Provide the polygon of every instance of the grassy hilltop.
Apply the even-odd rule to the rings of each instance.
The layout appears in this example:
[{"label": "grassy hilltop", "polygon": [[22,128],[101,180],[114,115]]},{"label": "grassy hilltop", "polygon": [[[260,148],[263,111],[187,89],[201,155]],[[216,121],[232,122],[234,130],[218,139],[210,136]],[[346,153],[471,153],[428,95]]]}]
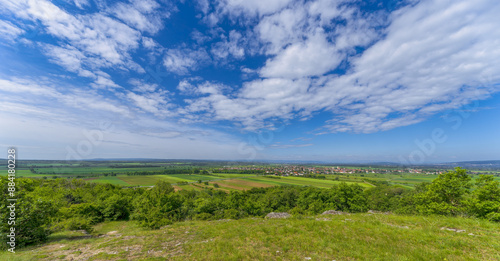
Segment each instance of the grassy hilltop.
[{"label": "grassy hilltop", "polygon": [[145,229],[130,221],[105,222],[98,225],[90,236],[80,232],[62,232],[51,235],[47,244],[22,249],[14,254],[6,252],[0,253],[0,260],[310,260],[369,260],[500,260],[500,224],[483,220],[452,217],[426,217],[361,213],[346,215],[322,215],[284,219],[249,218],[237,220],[195,221],[179,222],[154,230]]}]

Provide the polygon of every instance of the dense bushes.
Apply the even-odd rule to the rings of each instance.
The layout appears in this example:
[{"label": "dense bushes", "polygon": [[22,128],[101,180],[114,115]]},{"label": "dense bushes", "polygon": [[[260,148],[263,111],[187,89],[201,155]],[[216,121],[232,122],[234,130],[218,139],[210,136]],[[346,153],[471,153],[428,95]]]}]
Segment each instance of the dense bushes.
[{"label": "dense bushes", "polygon": [[[424,183],[411,190],[383,183],[376,183],[376,187],[365,189],[356,184],[341,183],[329,189],[310,187],[286,186],[267,188],[255,188],[247,191],[226,193],[219,190],[207,189],[203,191],[184,191],[174,192],[174,188],[166,182],[159,182],[153,189],[134,188],[125,189],[109,184],[87,183],[81,180],[65,180],[17,179],[17,196],[20,203],[16,207],[18,234],[17,233],[18,246],[43,242],[51,232],[64,229],[92,231],[92,225],[108,220],[135,220],[145,227],[157,228],[179,221],[193,219],[203,220],[224,219],[237,219],[252,216],[264,216],[270,212],[288,212],[295,215],[313,215],[328,210],[338,210],[348,212],[366,212],[368,209],[408,214],[427,214],[472,216],[500,222],[500,184],[490,176],[480,176],[473,182],[463,169],[458,168],[440,176],[431,183]],[[6,195],[2,193],[0,208],[1,212],[0,237],[4,238],[9,228],[6,222],[8,215]],[[0,178],[1,187],[7,192],[7,178]]]},{"label": "dense bushes", "polygon": [[488,219],[494,221],[500,221],[500,182],[494,180],[493,176],[480,175],[473,184],[471,177],[467,174],[465,169],[457,168],[453,171],[450,171],[441,175],[431,183],[424,183],[418,186],[414,192],[401,199],[400,207],[396,209],[400,212],[416,214],[428,214],[462,216],[470,216]]}]

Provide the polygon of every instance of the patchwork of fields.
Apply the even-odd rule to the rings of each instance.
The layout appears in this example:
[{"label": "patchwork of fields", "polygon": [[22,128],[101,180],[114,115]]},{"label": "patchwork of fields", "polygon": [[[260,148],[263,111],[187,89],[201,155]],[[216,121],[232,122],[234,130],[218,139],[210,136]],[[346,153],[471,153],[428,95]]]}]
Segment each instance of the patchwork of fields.
[{"label": "patchwork of fields", "polygon": [[[438,176],[413,173],[382,174],[369,171],[361,173],[340,173],[326,175],[321,179],[297,176],[273,176],[253,174],[231,173],[218,173],[213,163],[169,162],[127,162],[123,161],[107,162],[96,161],[92,162],[70,162],[66,163],[52,162],[29,161],[24,163],[16,169],[16,177],[22,177],[52,179],[57,178],[82,178],[88,182],[103,183],[125,186],[153,186],[159,181],[165,181],[172,184],[176,190],[193,190],[214,189],[227,192],[286,185],[305,186],[311,186],[323,188],[329,188],[341,182],[352,184],[356,183],[365,188],[373,187],[378,181],[411,189],[421,182],[430,182]],[[0,175],[8,175],[3,170]],[[378,170],[375,168],[365,168],[369,170]],[[252,165],[253,169],[260,166]],[[359,169],[366,169],[363,167],[355,167]],[[500,180],[498,174],[495,179]],[[240,166],[243,170],[246,166]],[[213,164],[208,166],[202,164]],[[270,167],[266,165],[261,167]],[[473,178],[477,178],[476,174]]]}]

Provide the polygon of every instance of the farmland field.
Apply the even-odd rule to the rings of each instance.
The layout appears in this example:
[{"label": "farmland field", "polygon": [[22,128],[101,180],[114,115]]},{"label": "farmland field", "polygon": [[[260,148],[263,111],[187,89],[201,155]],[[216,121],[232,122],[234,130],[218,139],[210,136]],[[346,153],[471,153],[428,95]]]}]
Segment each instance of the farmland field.
[{"label": "farmland field", "polygon": [[[396,185],[411,189],[421,182],[430,182],[438,176],[400,171],[396,172],[395,168],[387,170],[380,167],[340,166],[345,172],[323,175],[321,179],[301,176],[266,176],[252,172],[246,173],[242,171],[233,173],[227,170],[219,172],[220,165],[216,163],[172,162],[144,162],[122,161],[83,161],[73,162],[51,161],[26,161],[20,163],[16,171],[16,177],[43,178],[47,179],[58,178],[82,178],[88,182],[105,183],[127,186],[153,186],[159,181],[165,181],[176,186],[176,190],[192,190],[217,189],[225,192],[250,189],[256,187],[264,187],[288,185],[305,186],[311,186],[323,188],[329,188],[341,182],[352,184],[356,183],[365,188],[371,187],[380,182],[386,182],[391,185]],[[263,169],[284,168],[281,164],[243,165],[232,165],[235,170],[256,169]],[[500,173],[496,170],[475,170],[476,173],[496,174],[495,179],[500,180]],[[332,166],[311,165],[306,168],[322,168],[332,170]],[[378,171],[386,171],[386,173],[375,173]],[[6,172],[1,172],[0,175],[6,175]],[[473,175],[474,180],[478,175]],[[210,182],[208,186],[204,182]]]},{"label": "farmland field", "polygon": [[131,184],[129,184],[119,178],[115,176],[110,176],[106,177],[100,177],[95,179],[91,179],[89,180],[90,182],[103,183],[108,183],[116,185],[122,185],[127,186]]},{"label": "farmland field", "polygon": [[228,188],[238,190],[245,190],[250,189],[256,187],[269,187],[274,186],[269,184],[256,182],[249,181],[248,179],[232,179],[228,180],[224,180],[215,182],[213,182],[224,188]]},{"label": "farmland field", "polygon": [[[299,177],[280,177],[279,179],[264,177],[254,177],[250,178],[245,178],[248,180],[273,185],[292,185],[313,186],[325,188],[328,188],[336,184],[342,183],[340,181],[315,179]],[[357,183],[364,187],[371,187],[371,185],[365,183],[351,182],[345,182],[349,184]]]}]

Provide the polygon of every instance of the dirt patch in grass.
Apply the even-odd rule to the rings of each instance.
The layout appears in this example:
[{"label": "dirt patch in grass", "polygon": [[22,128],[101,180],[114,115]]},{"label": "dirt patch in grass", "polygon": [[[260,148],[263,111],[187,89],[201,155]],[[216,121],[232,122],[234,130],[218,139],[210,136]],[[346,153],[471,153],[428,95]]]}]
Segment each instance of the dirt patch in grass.
[{"label": "dirt patch in grass", "polygon": [[240,190],[251,189],[249,188],[245,188],[238,186],[237,186],[230,184],[226,184],[228,183],[221,181],[217,181],[219,182],[214,182],[212,183],[216,183],[221,187],[218,189],[223,188],[227,188],[231,189]]}]

